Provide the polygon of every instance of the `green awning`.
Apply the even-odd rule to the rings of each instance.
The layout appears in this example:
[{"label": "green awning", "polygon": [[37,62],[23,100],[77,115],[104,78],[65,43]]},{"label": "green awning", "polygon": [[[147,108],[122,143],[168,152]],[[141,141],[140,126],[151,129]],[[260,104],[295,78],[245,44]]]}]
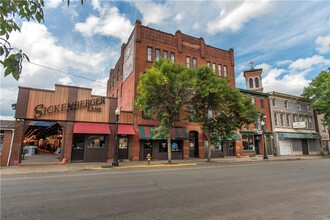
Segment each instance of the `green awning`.
[{"label": "green awning", "polygon": [[315,133],[313,134],[296,133],[278,133],[278,137],[281,139],[285,138],[302,139],[320,139],[320,135]]},{"label": "green awning", "polygon": [[237,131],[235,130],[234,130],[230,137],[231,140],[236,140],[237,141],[241,140],[241,138]]},{"label": "green awning", "polygon": [[[151,139],[153,139],[154,133],[153,131],[154,127],[148,126],[139,126],[140,139],[146,140]],[[172,128],[171,131],[171,138],[174,139],[180,139],[182,140],[189,139],[189,136],[185,128]]]}]

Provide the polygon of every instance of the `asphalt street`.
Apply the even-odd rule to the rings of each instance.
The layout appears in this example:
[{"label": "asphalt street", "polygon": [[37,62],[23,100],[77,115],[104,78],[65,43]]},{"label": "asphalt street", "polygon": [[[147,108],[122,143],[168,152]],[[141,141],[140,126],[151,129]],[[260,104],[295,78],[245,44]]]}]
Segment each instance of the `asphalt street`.
[{"label": "asphalt street", "polygon": [[191,167],[185,167],[134,169],[99,171],[81,171],[66,173],[52,173],[13,175],[1,176],[1,220],[11,219],[15,220],[22,219],[137,219],[252,219],[295,219],[302,220],[307,219],[330,220],[330,159],[324,159],[314,160],[286,161],[230,164],[206,165]]}]

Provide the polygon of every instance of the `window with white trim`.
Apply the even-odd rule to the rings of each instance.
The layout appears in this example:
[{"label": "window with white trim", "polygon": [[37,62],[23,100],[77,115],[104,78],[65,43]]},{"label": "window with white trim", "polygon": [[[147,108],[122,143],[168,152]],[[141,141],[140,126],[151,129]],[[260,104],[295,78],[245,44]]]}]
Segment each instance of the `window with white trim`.
[{"label": "window with white trim", "polygon": [[152,49],[153,48],[149,47],[147,49],[147,61],[152,61]]},{"label": "window with white trim", "polygon": [[193,58],[193,68],[196,69],[197,67],[197,59],[195,58]]},{"label": "window with white trim", "polygon": [[155,58],[157,62],[160,58],[160,49],[156,49],[155,51],[155,55],[156,57]]},{"label": "window with white trim", "polygon": [[222,76],[222,65],[219,64],[218,67],[218,76]]},{"label": "window with white trim", "polygon": [[224,76],[227,77],[227,66],[224,66]]},{"label": "window with white trim", "polygon": [[191,68],[191,65],[190,58],[188,55],[186,58],[186,67]]},{"label": "window with white trim", "polygon": [[175,60],[175,53],[171,52],[171,60],[174,64]]}]

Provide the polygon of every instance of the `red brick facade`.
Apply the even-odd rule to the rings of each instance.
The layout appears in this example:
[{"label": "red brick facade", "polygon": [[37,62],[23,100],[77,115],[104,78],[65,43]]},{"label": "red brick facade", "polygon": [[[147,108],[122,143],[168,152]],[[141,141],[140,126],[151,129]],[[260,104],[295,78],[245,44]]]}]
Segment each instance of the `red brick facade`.
[{"label": "red brick facade", "polygon": [[[154,120],[149,120],[143,119],[142,114],[138,109],[134,108],[133,104],[136,97],[136,88],[138,84],[140,75],[148,68],[150,68],[157,57],[171,59],[174,54],[174,62],[187,65],[187,59],[190,59],[190,67],[192,68],[204,65],[210,65],[210,67],[215,69],[215,73],[219,76],[228,76],[230,79],[230,85],[235,87],[234,60],[234,53],[233,49],[223,50],[206,45],[203,38],[196,38],[182,33],[178,31],[174,34],[165,33],[148,27],[142,26],[140,21],[136,21],[135,27],[129,39],[127,44],[123,44],[121,48],[121,55],[117,62],[114,69],[110,69],[110,74],[108,82],[107,95],[109,96],[118,97],[118,106],[125,110],[134,112],[134,127],[137,132],[139,125],[146,125],[153,126],[159,123]],[[176,126],[186,128],[187,132],[194,131],[198,132],[198,154],[199,158],[204,158],[204,137],[199,125],[187,122],[179,122]],[[130,149],[130,154],[134,160],[141,160],[141,143],[138,132],[132,139],[132,149]],[[133,67],[132,72],[125,77],[125,68],[129,66],[126,57],[133,56],[133,64],[131,60]],[[183,141],[183,153],[182,158],[189,158],[189,140]],[[131,51],[134,51],[133,54],[127,54]]]}]

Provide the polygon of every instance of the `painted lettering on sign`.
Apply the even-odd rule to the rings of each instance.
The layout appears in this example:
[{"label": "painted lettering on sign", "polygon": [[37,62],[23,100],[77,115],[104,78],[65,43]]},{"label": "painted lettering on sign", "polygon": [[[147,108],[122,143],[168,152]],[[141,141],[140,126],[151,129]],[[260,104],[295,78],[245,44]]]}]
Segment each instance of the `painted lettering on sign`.
[{"label": "painted lettering on sign", "polygon": [[43,104],[38,104],[34,109],[34,118],[38,118],[44,115],[59,112],[65,112],[73,110],[75,110],[83,108],[87,108],[87,111],[94,112],[101,112],[102,108],[97,106],[104,104],[105,104],[105,97],[101,97],[97,98],[93,98],[93,99],[77,101],[69,103],[65,103],[56,105],[46,106]]}]

